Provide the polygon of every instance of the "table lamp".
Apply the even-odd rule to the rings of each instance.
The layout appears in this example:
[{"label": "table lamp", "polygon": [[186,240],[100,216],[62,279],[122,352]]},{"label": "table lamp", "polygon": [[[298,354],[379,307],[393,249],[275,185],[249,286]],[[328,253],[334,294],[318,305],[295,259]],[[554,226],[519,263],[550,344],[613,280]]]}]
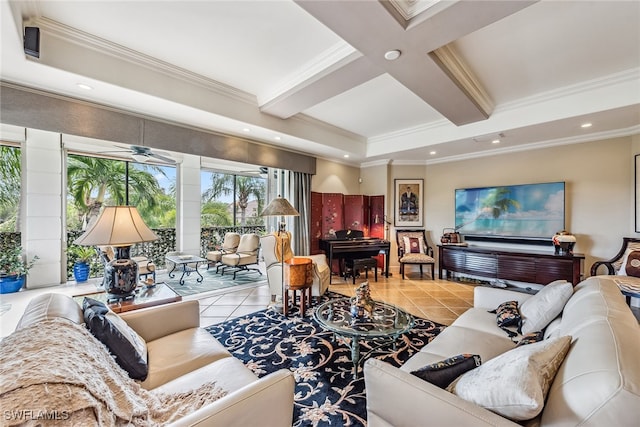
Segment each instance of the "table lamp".
[{"label": "table lamp", "polygon": [[[287,216],[300,216],[299,212],[284,198],[279,196],[271,201],[261,214],[261,216],[280,216],[281,218],[278,228],[278,234],[286,232],[286,223],[284,217]],[[284,238],[281,238],[281,255],[280,259],[281,265],[281,276],[282,295],[283,303],[286,296],[284,273]],[[284,312],[284,307],[280,307],[281,311]]]},{"label": "table lamp", "polygon": [[104,288],[110,295],[110,299],[123,299],[131,295],[137,286],[138,278],[138,264],[130,258],[130,249],[133,244],[157,240],[158,236],[144,223],[136,207],[132,206],[107,206],[93,225],[82,235],[73,242],[78,245],[91,246],[113,246],[115,254],[115,258],[105,265],[104,278]]}]

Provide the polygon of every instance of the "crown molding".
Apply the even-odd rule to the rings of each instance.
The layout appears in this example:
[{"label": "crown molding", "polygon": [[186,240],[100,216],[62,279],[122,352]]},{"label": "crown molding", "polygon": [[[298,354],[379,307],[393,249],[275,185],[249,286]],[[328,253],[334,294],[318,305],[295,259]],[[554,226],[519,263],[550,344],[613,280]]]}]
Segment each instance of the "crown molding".
[{"label": "crown molding", "polygon": [[[549,91],[515,101],[496,106],[493,112],[493,115],[517,111],[517,110],[538,105],[547,102],[562,99],[566,97],[616,85],[632,82],[640,81],[640,67],[580,83]],[[390,142],[398,138],[407,137],[433,131],[449,128],[452,124],[446,119],[439,120],[384,134],[369,138],[367,142],[372,144]],[[503,129],[495,131],[495,133],[502,132]]]},{"label": "crown molding", "polygon": [[405,21],[409,21],[423,12],[427,10],[440,3],[440,0],[389,0],[389,2],[394,9],[400,14]]},{"label": "crown molding", "polygon": [[495,149],[461,155],[451,156],[437,159],[427,160],[425,164],[429,165],[438,164],[494,156],[504,154],[520,152],[561,146],[603,140],[640,134],[640,125],[623,129],[619,129],[589,134],[549,140],[509,147]]},{"label": "crown molding", "polygon": [[499,113],[521,109],[545,102],[553,101],[574,95],[624,83],[632,82],[636,82],[640,80],[640,67],[638,67],[609,75],[556,89],[544,92],[531,96],[502,104],[496,107],[494,113]]},{"label": "crown molding", "polygon": [[126,61],[140,67],[158,72],[175,79],[204,88],[218,95],[230,98],[256,106],[257,101],[255,96],[230,86],[144,54],[77,29],[63,24],[48,18],[40,16],[29,20],[29,25],[39,26],[40,30],[69,43],[73,44]]},{"label": "crown molding", "polygon": [[382,159],[380,160],[365,162],[361,163],[360,166],[362,168],[366,168],[382,166],[386,166],[392,164],[393,160],[391,159]]},{"label": "crown molding", "polygon": [[462,58],[454,49],[451,44],[441,47],[429,53],[429,55],[458,86],[488,118],[494,109],[494,104],[489,95],[479,81],[474,75],[470,67],[467,66]]},{"label": "crown molding", "polygon": [[313,81],[331,72],[356,59],[362,57],[362,54],[344,41],[340,41],[302,66],[295,72],[290,74],[276,84],[274,88],[268,93],[258,95],[258,103],[261,108],[293,89],[310,81]]}]

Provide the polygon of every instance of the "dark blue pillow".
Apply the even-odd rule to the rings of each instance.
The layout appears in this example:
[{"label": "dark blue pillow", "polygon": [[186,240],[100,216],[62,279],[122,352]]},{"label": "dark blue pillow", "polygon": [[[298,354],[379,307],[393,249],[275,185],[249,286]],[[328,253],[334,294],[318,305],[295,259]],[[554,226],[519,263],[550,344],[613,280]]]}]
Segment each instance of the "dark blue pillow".
[{"label": "dark blue pillow", "polygon": [[91,333],[108,348],[118,364],[128,373],[131,378],[144,381],[148,374],[146,342],[117,315],[107,308],[105,304],[97,300],[85,297],[83,303],[84,320]]},{"label": "dark blue pillow", "polygon": [[427,365],[410,373],[441,388],[445,389],[451,382],[464,373],[481,365],[481,359],[479,355],[465,354],[460,354],[432,364]]}]

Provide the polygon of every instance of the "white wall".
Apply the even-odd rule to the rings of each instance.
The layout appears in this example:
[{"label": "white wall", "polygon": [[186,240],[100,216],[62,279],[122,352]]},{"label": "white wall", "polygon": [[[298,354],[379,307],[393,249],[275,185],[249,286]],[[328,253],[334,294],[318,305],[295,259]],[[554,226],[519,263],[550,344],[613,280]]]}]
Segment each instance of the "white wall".
[{"label": "white wall", "polygon": [[622,236],[633,236],[632,208],[633,202],[632,153],[631,138],[627,137],[534,150],[428,166],[426,170],[425,192],[426,214],[425,223],[432,242],[438,242],[443,228],[454,226],[454,192],[456,188],[558,181],[565,181],[566,229],[577,237],[575,252],[584,253],[586,257],[584,266],[586,274],[592,263],[598,259],[607,259],[615,255],[620,248]]},{"label": "white wall", "polygon": [[[318,172],[314,179],[314,191],[329,192],[342,192],[346,194],[386,194],[387,211],[393,221],[393,179],[423,178],[425,183],[424,198],[424,227],[427,231],[429,242],[435,249],[444,228],[454,226],[454,192],[456,188],[558,181],[566,181],[566,228],[577,237],[576,252],[585,253],[584,271],[587,276],[593,261],[612,258],[621,247],[622,237],[640,237],[640,233],[635,233],[634,172],[634,154],[640,153],[640,134],[629,137],[624,137],[509,153],[473,159],[436,164],[408,165],[393,163],[389,167],[379,166],[361,169],[360,174],[363,178],[362,187],[368,190],[360,193],[351,189],[350,183],[356,178],[345,166],[325,161],[319,162]],[[394,226],[389,236],[392,242],[391,264],[397,266]],[[386,188],[386,193],[370,191],[369,180],[377,188]],[[384,184],[377,180],[380,175],[388,181]]]},{"label": "white wall", "polygon": [[359,181],[360,173],[360,168],[330,161],[322,159],[317,159],[316,166],[316,174],[312,179],[312,191],[317,192],[333,193],[352,194],[360,194],[360,185]]},{"label": "white wall", "polygon": [[39,258],[28,274],[26,284],[27,288],[35,288],[48,286],[52,283],[58,283],[63,275],[63,239],[61,231],[63,227],[62,215],[63,183],[62,153],[60,135],[55,133],[31,129],[26,130],[26,142],[23,146],[23,185],[22,218],[21,231],[24,251],[28,259],[32,259],[36,254]]},{"label": "white wall", "polygon": [[176,186],[177,192],[177,207],[176,242],[177,250],[193,255],[200,255],[200,237],[201,227],[200,223],[201,211],[201,190],[200,167],[200,157],[198,156],[183,154],[182,161],[178,166],[178,170]]}]

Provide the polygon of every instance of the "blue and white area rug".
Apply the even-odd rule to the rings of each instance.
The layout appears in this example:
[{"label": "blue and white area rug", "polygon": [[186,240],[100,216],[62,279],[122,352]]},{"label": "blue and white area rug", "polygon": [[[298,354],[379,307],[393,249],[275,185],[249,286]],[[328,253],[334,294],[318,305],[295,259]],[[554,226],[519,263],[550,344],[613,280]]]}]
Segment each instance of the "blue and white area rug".
[{"label": "blue and white area rug", "polygon": [[266,276],[255,271],[239,272],[234,281],[233,274],[228,274],[224,275],[215,273],[215,268],[210,269],[200,268],[199,271],[203,278],[202,282],[198,282],[199,276],[194,272],[184,276],[184,284],[179,283],[182,272],[176,271],[173,278],[168,277],[168,274],[164,272],[157,274],[156,281],[165,283],[173,289],[177,293],[183,297],[208,292],[217,291],[250,286],[259,286],[267,283]]},{"label": "blue and white area rug", "polygon": [[[357,379],[353,379],[351,356],[348,346],[340,339],[335,342],[333,333],[325,330],[315,321],[311,309],[303,319],[295,313],[286,317],[271,308],[206,328],[215,337],[237,358],[241,360],[259,377],[283,368],[288,369],[294,373],[296,383],[294,401],[294,426],[366,426],[366,393],[360,362]],[[363,359],[377,357],[398,367],[442,331],[445,326],[417,317],[414,328],[397,340],[395,351],[391,344],[380,347],[376,344],[372,345],[366,341],[361,341],[361,355]],[[329,292],[322,300],[343,296]]]}]

